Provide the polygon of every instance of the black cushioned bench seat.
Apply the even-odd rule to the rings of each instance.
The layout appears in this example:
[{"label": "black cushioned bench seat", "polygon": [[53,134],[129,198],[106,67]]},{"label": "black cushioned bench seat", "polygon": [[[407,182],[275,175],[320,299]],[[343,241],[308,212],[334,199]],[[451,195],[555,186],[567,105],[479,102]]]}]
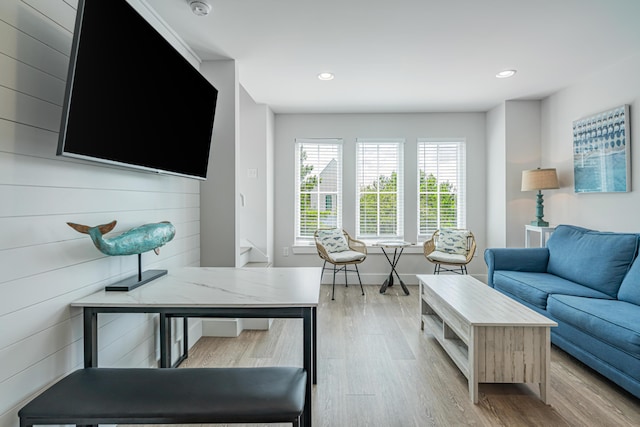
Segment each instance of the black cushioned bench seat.
[{"label": "black cushioned bench seat", "polygon": [[18,413],[21,427],[41,424],[167,424],[208,423],[281,423],[290,422],[297,427],[304,408],[307,375],[303,368],[287,367],[260,367],[256,368],[171,368],[164,369],[142,368],[86,368],[75,371],[46,390],[21,409]]}]

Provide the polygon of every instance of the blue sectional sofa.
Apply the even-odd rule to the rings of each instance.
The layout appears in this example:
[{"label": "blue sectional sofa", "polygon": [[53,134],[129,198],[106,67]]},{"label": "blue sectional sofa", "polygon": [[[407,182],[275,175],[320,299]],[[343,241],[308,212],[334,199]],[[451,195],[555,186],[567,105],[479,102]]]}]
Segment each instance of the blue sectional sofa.
[{"label": "blue sectional sofa", "polygon": [[552,343],[640,398],[640,260],[637,260],[640,238],[639,234],[602,232],[569,225],[560,225],[550,237],[545,248],[488,248],[483,255],[488,268],[488,284],[504,294],[557,322],[558,328],[551,328],[551,339]]}]

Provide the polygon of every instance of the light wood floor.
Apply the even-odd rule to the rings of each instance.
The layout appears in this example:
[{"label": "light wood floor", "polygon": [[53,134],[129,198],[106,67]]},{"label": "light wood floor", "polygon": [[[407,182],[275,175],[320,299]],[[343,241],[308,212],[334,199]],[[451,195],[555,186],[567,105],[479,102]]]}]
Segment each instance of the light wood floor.
[{"label": "light wood floor", "polygon": [[[432,337],[420,331],[417,286],[409,287],[411,295],[405,296],[399,287],[390,288],[384,296],[378,293],[379,286],[365,286],[366,296],[361,296],[359,286],[336,287],[336,301],[330,299],[330,286],[323,286],[318,315],[318,382],[313,391],[313,426],[338,427],[481,426],[640,426],[640,401],[592,371],[556,347],[552,347],[550,406],[539,400],[536,387],[525,385],[480,384],[480,403],[475,405],[470,402],[467,381]],[[192,349],[182,367],[302,365],[302,324],[300,320],[275,319],[270,331],[244,331],[239,338],[202,338]]]}]

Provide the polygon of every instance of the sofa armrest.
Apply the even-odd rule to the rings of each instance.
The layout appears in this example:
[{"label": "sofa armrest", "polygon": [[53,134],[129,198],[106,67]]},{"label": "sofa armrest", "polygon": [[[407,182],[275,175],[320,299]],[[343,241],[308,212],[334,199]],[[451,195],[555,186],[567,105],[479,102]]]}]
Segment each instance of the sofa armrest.
[{"label": "sofa armrest", "polygon": [[484,258],[488,268],[488,284],[493,287],[493,275],[496,270],[538,272],[543,273],[547,271],[547,266],[549,258],[549,252],[547,248],[487,248],[484,253]]}]

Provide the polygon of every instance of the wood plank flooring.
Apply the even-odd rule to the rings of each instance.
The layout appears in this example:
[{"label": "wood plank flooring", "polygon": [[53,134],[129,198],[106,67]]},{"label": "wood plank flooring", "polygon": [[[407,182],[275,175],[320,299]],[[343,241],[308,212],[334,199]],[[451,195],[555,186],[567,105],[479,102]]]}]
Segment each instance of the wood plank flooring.
[{"label": "wood plank flooring", "polygon": [[[410,286],[411,295],[405,296],[400,287],[389,288],[384,296],[380,294],[378,286],[365,286],[365,297],[360,294],[359,286],[337,287],[335,301],[331,301],[331,287],[323,285],[318,315],[318,382],[313,391],[313,422],[316,427],[498,426],[640,426],[640,401],[552,345],[550,406],[539,400],[536,386],[512,384],[480,384],[480,404],[472,404],[469,397],[467,381],[433,337],[420,330],[417,286]],[[237,338],[202,338],[192,349],[182,367],[302,365],[302,322],[296,319],[275,319],[270,331],[245,331]]]}]

